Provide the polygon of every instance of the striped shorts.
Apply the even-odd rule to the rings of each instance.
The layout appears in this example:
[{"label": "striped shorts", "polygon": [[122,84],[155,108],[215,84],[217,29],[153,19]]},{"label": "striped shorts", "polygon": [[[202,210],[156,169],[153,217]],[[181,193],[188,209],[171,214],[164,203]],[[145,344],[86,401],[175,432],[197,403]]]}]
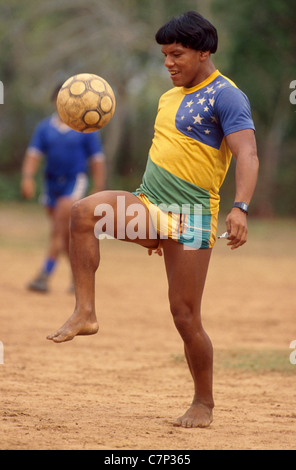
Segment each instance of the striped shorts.
[{"label": "striped shorts", "polygon": [[211,248],[215,245],[218,219],[218,214],[201,214],[203,213],[189,214],[164,211],[159,207],[151,203],[147,197],[142,193],[135,192],[133,194],[139,198],[146,206],[148,208],[151,221],[160,239],[165,239],[169,238],[174,240],[179,243],[183,244],[188,249],[204,249]]}]

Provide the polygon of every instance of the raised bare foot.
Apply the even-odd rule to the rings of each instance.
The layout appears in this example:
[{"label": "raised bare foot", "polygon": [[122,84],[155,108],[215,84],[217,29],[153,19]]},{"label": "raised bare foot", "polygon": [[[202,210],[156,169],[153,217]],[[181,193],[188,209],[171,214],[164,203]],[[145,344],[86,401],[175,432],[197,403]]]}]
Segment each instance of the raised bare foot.
[{"label": "raised bare foot", "polygon": [[213,413],[212,409],[200,403],[192,404],[191,406],[184,415],[178,418],[174,424],[174,426],[184,427],[189,428],[193,428],[197,427],[204,428],[209,427],[213,420]]},{"label": "raised bare foot", "polygon": [[87,320],[83,317],[79,316],[75,311],[73,314],[66,322],[62,327],[55,332],[47,336],[47,339],[59,343],[68,341],[72,340],[75,336],[80,335],[92,335],[98,333],[99,327],[96,318],[92,316]]}]

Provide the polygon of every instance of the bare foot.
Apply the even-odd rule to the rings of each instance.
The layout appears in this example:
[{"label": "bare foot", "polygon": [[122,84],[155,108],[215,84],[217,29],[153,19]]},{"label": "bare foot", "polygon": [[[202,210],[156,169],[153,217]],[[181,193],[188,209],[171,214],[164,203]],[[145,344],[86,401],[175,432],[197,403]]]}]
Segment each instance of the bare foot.
[{"label": "bare foot", "polygon": [[190,428],[200,427],[201,428],[209,427],[213,420],[213,413],[212,409],[200,403],[196,403],[191,405],[191,406],[184,415],[178,418],[174,424],[176,426]]},{"label": "bare foot", "polygon": [[87,320],[83,317],[75,312],[73,314],[66,322],[62,327],[55,332],[47,336],[47,339],[59,343],[68,341],[72,340],[75,336],[80,335],[92,335],[98,333],[99,327],[95,316],[90,316]]}]

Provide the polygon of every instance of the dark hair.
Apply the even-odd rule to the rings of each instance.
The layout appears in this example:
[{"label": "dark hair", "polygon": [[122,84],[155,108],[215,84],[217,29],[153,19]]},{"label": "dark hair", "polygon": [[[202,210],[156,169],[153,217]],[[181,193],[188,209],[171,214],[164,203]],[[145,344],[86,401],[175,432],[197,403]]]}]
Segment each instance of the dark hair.
[{"label": "dark hair", "polygon": [[155,36],[157,43],[162,45],[167,44],[171,44],[175,42],[180,43],[185,47],[188,47],[196,50],[207,51],[214,53],[216,52],[218,45],[218,37],[216,28],[211,23],[198,13],[193,11],[189,11],[176,18],[173,18],[167,23],[159,29]]}]

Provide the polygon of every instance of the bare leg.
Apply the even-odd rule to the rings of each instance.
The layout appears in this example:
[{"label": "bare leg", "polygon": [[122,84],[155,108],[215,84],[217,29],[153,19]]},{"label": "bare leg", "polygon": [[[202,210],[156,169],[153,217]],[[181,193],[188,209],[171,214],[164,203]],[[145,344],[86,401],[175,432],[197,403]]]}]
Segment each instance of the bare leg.
[{"label": "bare leg", "polygon": [[[70,222],[71,210],[73,205],[76,200],[71,197],[64,197],[59,199],[55,214],[53,228],[53,235],[48,256],[49,259],[57,259],[62,254],[66,255],[69,260],[70,256],[69,253],[70,231]],[[69,290],[69,293],[74,293],[74,288],[73,277],[71,274]]]},{"label": "bare leg", "polygon": [[[74,199],[63,197],[57,201],[56,207],[47,209],[51,224],[51,232],[46,257],[46,263],[44,262],[41,270],[36,278],[28,284],[28,289],[39,292],[48,292],[48,283],[55,263],[63,252],[69,257],[69,226],[71,209]],[[49,259],[53,264],[51,269],[49,269],[48,263]]]},{"label": "bare leg", "polygon": [[167,239],[163,244],[169,287],[170,304],[175,324],[183,340],[186,358],[194,383],[194,396],[191,406],[183,416],[179,417],[175,423],[176,426],[191,427],[208,427],[212,421],[212,412],[214,405],[212,390],[213,360],[213,348],[210,340],[202,326],[201,319],[201,302],[210,256],[212,250],[184,250],[181,244]]},{"label": "bare leg", "polygon": [[[158,239],[149,240],[148,226],[149,214],[145,206],[141,203],[137,197],[129,193],[112,191],[105,191],[88,197],[74,204],[71,217],[70,256],[74,280],[76,300],[76,306],[73,314],[60,329],[46,338],[57,342],[63,342],[71,340],[77,335],[88,335],[97,333],[99,327],[96,315],[95,306],[95,273],[99,266],[100,259],[99,242],[94,233],[94,227],[99,218],[94,215],[96,207],[101,204],[107,204],[113,208],[114,214],[114,236],[117,237],[117,196],[124,196],[126,208],[135,203],[141,205],[145,214],[145,218],[144,222],[147,229],[147,239],[142,239],[130,240],[127,238],[123,238],[124,241],[132,241],[148,248],[156,248],[158,244]],[[119,214],[121,223],[125,226],[120,228],[125,228],[132,217],[128,217],[123,214]]]},{"label": "bare leg", "polygon": [[93,213],[90,221],[89,213],[83,217],[81,213],[81,203],[78,202],[73,205],[71,220],[70,257],[76,296],[76,306],[73,314],[61,328],[46,338],[57,342],[62,342],[71,340],[77,335],[82,335],[95,334],[98,330],[98,325],[95,313],[94,296],[94,281],[95,273],[99,265],[100,258],[98,241],[95,237],[93,231],[94,224],[91,223],[93,219]]},{"label": "bare leg", "polygon": [[46,258],[57,261],[61,254],[64,253],[69,257],[69,228],[70,220],[71,208],[75,200],[69,197],[62,197],[59,198],[55,207],[53,208],[47,208],[47,212],[50,219],[51,225],[51,229],[49,242],[47,252]]}]

